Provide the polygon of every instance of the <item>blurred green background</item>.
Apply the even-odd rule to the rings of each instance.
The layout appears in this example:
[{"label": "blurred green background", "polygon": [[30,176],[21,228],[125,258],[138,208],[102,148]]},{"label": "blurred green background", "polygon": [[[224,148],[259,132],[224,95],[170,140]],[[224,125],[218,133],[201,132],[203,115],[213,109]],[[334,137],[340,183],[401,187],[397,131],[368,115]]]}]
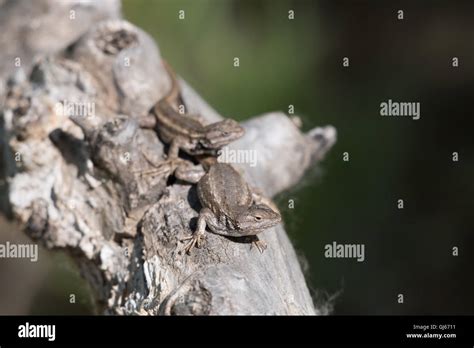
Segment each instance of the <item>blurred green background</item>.
[{"label": "blurred green background", "polygon": [[[275,198],[284,215],[285,225],[305,267],[306,278],[315,302],[333,298],[334,314],[474,314],[472,270],[473,258],[473,176],[472,105],[474,86],[474,42],[471,37],[474,27],[474,3],[466,1],[383,1],[226,0],[125,0],[122,5],[125,18],[152,35],[158,44],[162,55],[220,114],[241,121],[268,111],[281,110],[286,112],[290,103],[302,119],[304,129],[331,124],[338,129],[338,141],[318,170],[312,170],[299,186]],[[73,266],[54,266],[65,263],[55,255],[50,264],[56,269],[47,277],[29,311],[33,313],[90,313],[92,309],[89,292]],[[366,261],[359,263],[352,259],[324,259],[324,245],[333,242],[365,244]],[[389,100],[421,103],[421,119],[379,117],[380,103]],[[72,292],[78,293],[78,304],[70,307],[45,307],[43,302],[64,302],[62,298]],[[350,67],[342,67],[342,57],[350,57]],[[459,57],[459,68],[451,67],[452,57]],[[233,68],[233,57],[240,57],[240,68]],[[459,152],[460,162],[451,161],[453,151]],[[295,199],[295,209],[287,209],[288,199]],[[452,246],[459,246],[460,256],[452,256]],[[406,202],[403,211],[396,207],[400,198]],[[397,296],[404,293],[405,304],[397,304]],[[295,10],[295,20],[288,20],[288,10]],[[398,9],[404,10],[404,20],[397,20]],[[185,10],[185,20],[178,19],[178,10]],[[344,162],[342,154],[348,151],[350,162]]]}]

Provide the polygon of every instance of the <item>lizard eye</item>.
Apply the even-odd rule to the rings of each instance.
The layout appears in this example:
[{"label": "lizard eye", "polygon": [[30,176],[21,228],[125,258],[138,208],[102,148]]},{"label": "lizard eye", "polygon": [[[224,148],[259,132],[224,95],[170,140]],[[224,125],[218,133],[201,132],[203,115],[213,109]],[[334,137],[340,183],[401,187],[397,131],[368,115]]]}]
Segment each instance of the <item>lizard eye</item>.
[{"label": "lizard eye", "polygon": [[260,221],[262,218],[259,216],[255,216],[255,220],[258,221]]}]

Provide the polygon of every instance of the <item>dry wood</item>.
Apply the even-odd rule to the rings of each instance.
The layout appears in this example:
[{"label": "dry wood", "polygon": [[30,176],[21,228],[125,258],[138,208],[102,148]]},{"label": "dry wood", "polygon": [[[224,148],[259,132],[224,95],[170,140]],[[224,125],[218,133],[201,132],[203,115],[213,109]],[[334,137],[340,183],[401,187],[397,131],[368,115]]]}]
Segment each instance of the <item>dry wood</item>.
[{"label": "dry wood", "polygon": [[[138,128],[136,118],[147,114],[153,104],[167,92],[170,83],[161,63],[160,53],[153,40],[144,31],[119,18],[117,1],[96,2],[103,5],[78,5],[74,2],[35,1],[35,6],[25,7],[24,2],[0,1],[0,14],[9,11],[8,20],[0,15],[1,60],[12,64],[0,71],[0,94],[6,95],[1,110],[1,162],[5,203],[4,210],[22,224],[29,236],[50,248],[65,250],[76,259],[84,276],[93,287],[106,314],[326,314],[327,307],[315,308],[294,250],[282,225],[263,232],[260,236],[269,246],[262,255],[246,241],[232,240],[207,232],[205,246],[189,255],[183,255],[181,239],[191,234],[200,208],[194,186],[167,179],[167,171],[156,172],[163,162],[163,146],[155,132]],[[238,165],[250,184],[271,197],[297,183],[309,167],[315,165],[335,142],[334,127],[315,128],[304,135],[289,117],[278,111],[255,117],[244,123],[246,135],[228,148],[238,150],[255,150],[258,155],[257,166]],[[184,101],[192,114],[198,114],[209,123],[222,117],[181,79]],[[71,6],[87,6],[81,13],[89,25],[74,26],[73,21],[62,18],[69,15]],[[28,31],[17,29],[27,26],[33,16],[38,28]],[[20,69],[12,65],[15,56],[20,56],[24,63]],[[98,19],[104,20],[89,28],[90,22]],[[20,49],[15,40],[27,43]]]}]

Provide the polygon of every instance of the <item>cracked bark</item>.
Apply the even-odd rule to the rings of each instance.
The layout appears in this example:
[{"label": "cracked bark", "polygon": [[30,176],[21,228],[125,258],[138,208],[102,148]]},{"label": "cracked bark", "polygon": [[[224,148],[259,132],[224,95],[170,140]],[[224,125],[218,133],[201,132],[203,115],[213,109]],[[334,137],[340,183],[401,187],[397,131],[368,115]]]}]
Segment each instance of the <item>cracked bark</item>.
[{"label": "cracked bark", "polygon": [[[76,260],[84,277],[92,286],[105,313],[150,315],[193,314],[326,314],[327,306],[314,306],[294,250],[282,224],[259,235],[269,246],[262,255],[247,242],[207,233],[204,246],[188,256],[180,253],[181,240],[193,231],[200,207],[194,186],[170,179],[167,172],[157,175],[143,175],[162,161],[164,147],[154,131],[138,128],[136,118],[147,114],[152,105],[167,92],[170,82],[162,65],[160,53],[154,41],[140,29],[119,18],[119,2],[107,1],[100,6],[72,2],[57,6],[61,2],[43,0],[35,2],[39,6],[24,8],[24,2],[0,1],[3,12],[17,17],[14,22],[0,16],[1,42],[5,49],[0,56],[13,65],[0,71],[0,95],[4,94],[1,116],[2,192],[5,200],[4,211],[21,223],[28,235],[50,248],[66,250]],[[255,150],[258,155],[257,166],[237,165],[251,185],[271,197],[297,183],[307,169],[319,162],[335,141],[335,129],[330,126],[314,129],[305,134],[297,128],[289,117],[280,112],[272,112],[243,122],[247,134],[228,148],[238,150]],[[222,119],[185,81],[180,80],[185,104],[191,114],[200,115],[207,123]],[[71,6],[85,6],[83,18],[89,18],[88,24],[76,26],[60,18],[69,14]],[[91,116],[82,115],[69,116],[67,106],[82,104],[94,108]],[[36,30],[16,30],[32,17],[38,21]],[[62,34],[58,40],[51,40],[51,28],[55,25]],[[23,59],[22,68],[15,68],[12,61],[17,55]],[[27,43],[20,49],[14,42],[21,37]],[[22,8],[22,19],[16,14]],[[90,27],[97,18],[102,21]]]}]

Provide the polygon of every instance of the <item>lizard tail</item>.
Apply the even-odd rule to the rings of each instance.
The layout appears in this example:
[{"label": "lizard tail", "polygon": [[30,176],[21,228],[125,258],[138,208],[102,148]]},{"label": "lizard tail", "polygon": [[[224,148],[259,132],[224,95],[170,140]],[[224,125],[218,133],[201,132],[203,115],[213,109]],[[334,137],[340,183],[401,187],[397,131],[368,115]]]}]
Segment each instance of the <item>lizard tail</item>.
[{"label": "lizard tail", "polygon": [[162,63],[165,69],[168,74],[171,81],[171,86],[170,90],[167,95],[163,98],[169,102],[173,103],[180,100],[180,91],[176,74],[169,64],[168,64],[166,60],[162,59]]}]

